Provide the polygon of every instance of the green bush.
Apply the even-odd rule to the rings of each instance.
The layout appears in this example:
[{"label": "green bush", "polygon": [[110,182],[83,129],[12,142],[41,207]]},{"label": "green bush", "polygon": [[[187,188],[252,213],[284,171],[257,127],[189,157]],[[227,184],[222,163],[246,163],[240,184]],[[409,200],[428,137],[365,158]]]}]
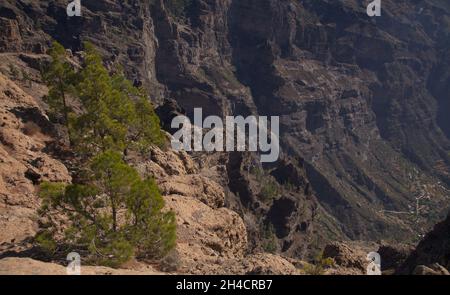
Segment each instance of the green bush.
[{"label": "green bush", "polygon": [[270,201],[277,197],[280,192],[280,188],[277,182],[267,173],[261,168],[257,167],[252,167],[250,171],[250,172],[255,178],[258,183],[259,181],[260,187],[260,191],[259,195],[262,200],[266,202]]},{"label": "green bush", "polygon": [[52,234],[48,231],[43,231],[39,233],[38,233],[35,238],[36,242],[40,245],[41,249],[46,253],[50,255],[54,253],[55,252],[57,248],[57,244],[53,238]]},{"label": "green bush", "polygon": [[263,242],[262,246],[264,250],[265,251],[269,253],[274,253],[276,252],[278,248],[277,243],[277,239],[275,234],[275,230],[272,224],[268,223],[263,225],[262,232]]},{"label": "green bush", "polygon": [[19,79],[19,75],[20,73],[18,68],[13,64],[9,64],[9,71],[12,79],[15,80]]},{"label": "green bush", "polygon": [[304,265],[303,270],[304,273],[308,275],[324,275],[326,270],[327,269],[334,266],[335,264],[334,259],[330,258],[327,258],[323,257],[323,254],[319,254],[321,255],[318,255],[313,264],[308,264]]},{"label": "green bush", "polygon": [[273,180],[269,178],[268,177],[262,184],[260,195],[263,200],[265,201],[269,201],[277,197],[279,193],[279,188],[277,183]]}]

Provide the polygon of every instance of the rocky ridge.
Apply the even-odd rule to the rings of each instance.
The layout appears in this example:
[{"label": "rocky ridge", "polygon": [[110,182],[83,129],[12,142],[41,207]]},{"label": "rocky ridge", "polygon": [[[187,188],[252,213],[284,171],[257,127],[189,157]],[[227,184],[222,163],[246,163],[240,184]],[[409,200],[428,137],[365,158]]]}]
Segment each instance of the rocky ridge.
[{"label": "rocky ridge", "polygon": [[441,274],[450,275],[449,271],[450,267],[450,215],[447,219],[437,224],[432,231],[427,234],[424,238],[398,268],[396,273],[403,274]]}]

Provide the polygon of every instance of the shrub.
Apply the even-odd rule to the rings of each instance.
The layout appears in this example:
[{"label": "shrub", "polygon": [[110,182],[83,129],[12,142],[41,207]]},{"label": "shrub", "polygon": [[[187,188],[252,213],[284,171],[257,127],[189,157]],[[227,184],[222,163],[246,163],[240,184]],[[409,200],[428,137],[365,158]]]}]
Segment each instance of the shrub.
[{"label": "shrub", "polygon": [[13,64],[9,64],[9,71],[11,76],[13,80],[15,80],[19,79],[19,75],[20,73],[18,68]]},{"label": "shrub", "polygon": [[263,244],[262,246],[265,252],[274,253],[276,252],[278,247],[277,244],[277,239],[275,234],[275,230],[272,224],[268,223],[263,225],[262,233],[263,239]]},{"label": "shrub", "polygon": [[258,183],[259,181],[260,187],[260,191],[259,195],[262,200],[266,202],[270,201],[275,198],[276,198],[280,191],[280,189],[278,183],[267,173],[261,168],[257,167],[252,167],[250,171],[250,172],[255,178]]},{"label": "shrub", "polygon": [[330,258],[324,258],[322,253],[321,255],[318,255],[314,264],[308,264],[304,265],[303,270],[305,274],[310,275],[323,275],[325,274],[325,270],[335,265],[334,259]]},{"label": "shrub", "polygon": [[277,183],[273,180],[269,178],[262,183],[262,185],[260,195],[263,200],[265,201],[269,201],[278,196],[279,190]]},{"label": "shrub", "polygon": [[57,244],[53,238],[52,234],[48,231],[42,231],[36,235],[35,240],[39,245],[44,252],[48,254],[52,254],[56,251],[57,247]]}]

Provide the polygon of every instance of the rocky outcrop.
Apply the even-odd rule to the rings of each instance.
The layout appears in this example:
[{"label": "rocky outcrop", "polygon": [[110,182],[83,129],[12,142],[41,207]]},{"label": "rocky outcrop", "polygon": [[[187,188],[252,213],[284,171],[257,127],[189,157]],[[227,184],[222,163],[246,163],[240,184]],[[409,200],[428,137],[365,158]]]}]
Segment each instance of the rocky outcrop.
[{"label": "rocky outcrop", "polygon": [[177,243],[178,263],[177,272],[197,274],[244,274],[248,273],[259,274],[296,274],[297,270],[290,262],[276,255],[261,253],[251,254],[248,247],[246,226],[241,217],[235,212],[225,207],[225,192],[223,187],[210,178],[205,177],[206,172],[210,174],[210,167],[204,163],[200,165],[195,163],[185,152],[164,151],[155,147],[151,153],[150,161],[139,161],[135,163],[138,170],[147,175],[155,175],[168,209],[175,211],[177,222]]},{"label": "rocky outcrop", "polygon": [[402,274],[429,274],[431,273],[430,269],[434,271],[434,274],[441,273],[439,274],[445,273],[445,268],[447,271],[447,275],[450,268],[450,215],[447,219],[437,224],[431,232],[427,234],[423,240],[419,243],[415,249],[401,265],[396,272]]},{"label": "rocky outcrop", "polygon": [[21,37],[19,28],[17,20],[0,17],[0,37],[1,35],[0,42],[0,46],[4,51],[19,50],[21,43]]},{"label": "rocky outcrop", "polygon": [[214,209],[203,204],[196,199],[180,196],[166,196],[165,198],[167,207],[174,211],[177,216],[178,224],[178,244],[195,244],[193,251],[202,250],[194,255],[205,255],[219,257],[243,257],[247,249],[247,241],[246,230],[242,220],[237,214],[225,208]]},{"label": "rocky outcrop", "polygon": [[394,245],[381,245],[377,252],[380,254],[381,260],[381,270],[384,271],[390,271],[390,272],[394,271],[406,260],[413,250],[414,248],[413,246],[398,244]]},{"label": "rocky outcrop", "polygon": [[163,194],[168,195],[177,195],[185,197],[191,197],[198,199],[210,207],[215,208],[219,208],[224,206],[225,194],[221,186],[205,177],[200,175],[190,175],[186,176],[174,176],[170,178],[170,180],[160,182],[160,188]]},{"label": "rocky outcrop", "polygon": [[344,243],[340,243],[336,242],[328,245],[324,248],[323,255],[324,258],[332,258],[335,264],[334,266],[335,268],[330,271],[329,274],[337,274],[341,275],[346,274],[365,274],[367,268],[368,262],[366,259],[368,253],[361,250],[354,246],[352,247]]}]

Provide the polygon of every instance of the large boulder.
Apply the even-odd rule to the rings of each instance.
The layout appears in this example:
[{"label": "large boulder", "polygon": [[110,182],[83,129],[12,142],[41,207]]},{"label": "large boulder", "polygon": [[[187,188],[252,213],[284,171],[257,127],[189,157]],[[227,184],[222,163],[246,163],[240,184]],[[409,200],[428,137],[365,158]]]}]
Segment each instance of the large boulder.
[{"label": "large boulder", "polygon": [[335,261],[335,266],[338,270],[333,274],[365,274],[368,263],[366,259],[368,253],[361,250],[356,247],[352,247],[344,243],[336,242],[326,246],[323,252],[323,258],[331,258]]},{"label": "large boulder", "polygon": [[[178,244],[187,244],[191,246],[198,245],[193,247],[194,255],[204,255],[216,257],[236,258],[243,257],[247,249],[247,234],[245,226],[242,220],[237,213],[225,208],[214,209],[204,204],[197,199],[176,195],[165,196],[166,206],[167,208],[174,211],[176,215],[178,228]],[[191,253],[186,252],[186,257]],[[197,252],[197,248],[201,251]]]},{"label": "large boulder", "polygon": [[194,174],[194,175],[172,176],[161,181],[159,185],[162,193],[166,195],[178,195],[195,198],[207,205],[213,208],[219,208],[224,206],[225,196],[223,188],[213,181],[201,175]]}]

